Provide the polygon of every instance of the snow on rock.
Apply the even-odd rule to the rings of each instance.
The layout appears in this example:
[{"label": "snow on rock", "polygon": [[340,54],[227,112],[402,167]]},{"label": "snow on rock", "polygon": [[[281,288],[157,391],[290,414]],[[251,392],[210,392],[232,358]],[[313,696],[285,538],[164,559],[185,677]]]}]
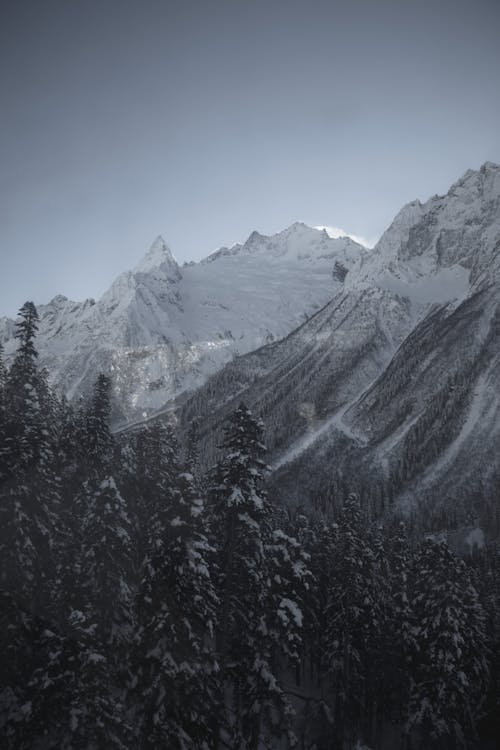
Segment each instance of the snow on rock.
[{"label": "snow on rock", "polygon": [[434,196],[424,203],[414,201],[404,206],[371,252],[359,257],[346,279],[346,288],[357,289],[375,283],[411,300],[417,308],[432,302],[461,301],[471,292],[500,277],[500,167],[487,161],[478,171],[470,170],[452,186],[445,196]]},{"label": "snow on rock", "polygon": [[[37,343],[41,364],[48,368],[53,383],[65,390],[70,398],[88,390],[99,371],[111,373],[120,410],[114,420],[128,422],[148,415],[184,391],[195,388],[236,355],[245,353],[288,334],[329,301],[343,282],[332,273],[336,261],[347,270],[365,250],[348,238],[332,239],[325,233],[300,224],[296,224],[270,238],[253,232],[245,244],[218,251],[204,261],[186,265],[181,269],[162,237],[158,237],[144,257],[132,270],[122,273],[98,301],[73,302],[60,295],[39,308],[40,326]],[[0,323],[0,340],[5,342],[8,357],[16,348],[13,321],[3,319]]]},{"label": "snow on rock", "polygon": [[147,273],[152,271],[161,267],[171,267],[176,278],[180,278],[181,274],[176,260],[160,234],[153,243],[146,254],[134,268],[134,273]]},{"label": "snow on rock", "polygon": [[[88,391],[100,371],[112,375],[116,398],[115,422],[128,423],[152,416],[178,395],[197,388],[232,359],[287,336],[336,297],[356,301],[335,335],[335,346],[343,348],[359,335],[360,307],[370,302],[370,314],[376,316],[377,332],[393,350],[407,333],[407,309],[411,326],[419,323],[433,303],[458,305],[472,294],[500,279],[500,167],[487,162],[479,171],[469,171],[443,196],[434,196],[424,203],[414,201],[403,208],[372,250],[368,250],[347,237],[332,239],[324,229],[315,229],[298,222],[270,237],[253,231],[245,243],[219,249],[203,261],[179,266],[162,237],[158,237],[142,260],[133,269],[121,274],[98,301],[73,302],[61,295],[39,308],[40,320],[38,343],[41,365],[48,368],[52,382],[73,398]],[[13,320],[0,319],[0,337],[9,359],[16,348]],[[327,329],[316,331],[317,338],[330,336]],[[346,431],[345,422],[333,426]]]}]

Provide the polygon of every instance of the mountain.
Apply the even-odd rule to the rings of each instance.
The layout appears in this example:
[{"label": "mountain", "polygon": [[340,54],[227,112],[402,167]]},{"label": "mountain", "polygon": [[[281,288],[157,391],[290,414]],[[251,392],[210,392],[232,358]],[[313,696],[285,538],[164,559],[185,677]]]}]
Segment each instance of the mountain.
[{"label": "mountain", "polygon": [[[180,267],[160,237],[138,265],[118,278],[98,302],[73,303],[61,296],[40,307],[41,321],[38,347],[53,380],[72,396],[87,390],[99,371],[112,371],[118,410],[115,418],[125,426],[174,414],[183,428],[200,416],[200,449],[207,467],[216,455],[223,419],[243,398],[266,422],[274,491],[295,504],[316,502],[324,509],[336,504],[347,486],[360,492],[374,515],[398,508],[432,526],[439,523],[440,513],[463,523],[479,515],[483,524],[500,532],[497,498],[500,470],[500,167],[488,162],[478,170],[469,170],[445,195],[406,204],[373,249],[368,251],[347,238],[331,240],[326,233],[298,223],[269,238],[254,231],[245,243],[219,249],[203,261]],[[8,352],[13,352],[13,321],[2,320],[0,331]]]},{"label": "mountain", "polygon": [[345,277],[344,284],[324,307],[284,339],[236,359],[211,378],[199,391],[177,407],[178,418],[186,426],[194,416],[201,416],[200,438],[204,461],[208,466],[214,458],[224,416],[242,399],[263,416],[266,425],[274,491],[296,505],[318,503],[324,509],[343,496],[346,486],[361,493],[374,515],[397,508],[433,527],[443,515],[464,523],[476,519],[500,534],[497,496],[500,475],[500,167],[487,162],[479,171],[469,171],[443,196],[435,196],[423,204],[417,201],[405,206],[371,252],[360,255]]},{"label": "mountain", "polygon": [[[175,396],[199,386],[214,372],[238,354],[245,353],[288,334],[327,302],[342,285],[342,280],[348,270],[367,251],[349,238],[331,239],[326,233],[297,223],[270,238],[254,231],[244,244],[220,249],[201,262],[179,266],[163,239],[159,237],[135,268],[120,275],[100,299],[76,303],[61,295],[39,308],[40,324],[37,342],[41,365],[47,367],[52,383],[72,398],[88,391],[98,372],[112,373],[115,388],[116,420],[126,422],[154,412]],[[0,323],[0,337],[8,356],[15,350],[14,321],[4,318]]]}]

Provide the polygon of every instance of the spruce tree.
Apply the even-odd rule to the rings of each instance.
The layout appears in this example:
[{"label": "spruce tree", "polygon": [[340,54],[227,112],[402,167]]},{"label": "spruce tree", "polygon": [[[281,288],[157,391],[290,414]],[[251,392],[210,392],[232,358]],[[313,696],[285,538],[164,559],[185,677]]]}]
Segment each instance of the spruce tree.
[{"label": "spruce tree", "polygon": [[87,453],[89,460],[94,467],[107,468],[112,460],[114,446],[109,424],[111,409],[111,379],[101,372],[95,382],[91,401],[88,409],[86,429]]},{"label": "spruce tree", "polygon": [[176,436],[171,425],[159,420],[141,429],[136,437],[135,444],[136,466],[136,490],[142,500],[142,506],[139,513],[142,530],[141,536],[144,548],[148,550],[154,546],[156,539],[161,540],[169,521],[170,508],[176,501],[178,491],[177,478],[180,472],[179,451]]},{"label": "spruce tree", "polygon": [[42,409],[41,380],[36,361],[38,355],[34,344],[38,317],[34,304],[28,301],[20,310],[15,335],[20,343],[6,382],[5,431],[3,454],[4,479],[0,486],[0,506],[2,522],[0,526],[0,578],[4,587],[17,593],[25,603],[29,601],[33,607],[38,607],[44,599],[51,598],[48,583],[52,576],[56,530],[55,510],[58,500],[58,484],[54,470],[53,451],[50,428]]},{"label": "spruce tree", "polygon": [[358,733],[362,733],[365,720],[369,710],[368,678],[373,653],[379,630],[379,615],[375,583],[375,559],[364,535],[360,505],[357,496],[351,493],[344,503],[339,519],[339,527],[327,607],[326,662],[333,692],[332,714],[338,743],[354,742]]},{"label": "spruce tree", "polygon": [[75,655],[70,655],[73,663],[72,675],[75,679],[70,694],[70,721],[67,727],[67,744],[59,746],[71,748],[86,748],[90,750],[100,750],[105,747],[114,750],[129,750],[134,744],[133,730],[130,725],[125,700],[125,692],[117,681],[116,655],[112,649],[104,648],[96,630],[91,614],[87,615],[80,610],[73,610],[68,619],[69,632],[73,641]]},{"label": "spruce tree", "polygon": [[112,476],[108,475],[102,478],[92,477],[84,483],[80,500],[82,511],[82,546],[80,562],[84,601],[88,606],[87,612],[91,611],[96,613],[97,628],[96,633],[99,641],[118,650],[131,637],[133,628],[133,593],[131,589],[132,570],[132,533],[126,503]]},{"label": "spruce tree", "polygon": [[3,357],[3,346],[0,341],[0,483],[5,479],[8,473],[7,440],[7,396],[6,392],[7,380],[7,371]]},{"label": "spruce tree", "polygon": [[207,539],[203,499],[197,494],[192,475],[188,472],[180,472],[159,518],[152,538],[143,569],[139,599],[139,624],[136,636],[137,683],[135,695],[140,698],[134,701],[140,710],[139,720],[145,748],[167,747],[180,750],[186,748],[204,748],[209,746],[212,720],[216,697],[217,667],[213,652],[214,630],[217,600],[210,573],[210,560],[212,552]]},{"label": "spruce tree", "polygon": [[7,450],[11,471],[31,470],[38,460],[42,428],[41,408],[39,391],[40,379],[37,364],[38,354],[34,344],[38,325],[38,314],[33,302],[26,302],[18,312],[19,319],[16,323],[15,337],[18,342],[18,348],[8,375],[6,393],[9,403],[9,411],[7,429]]},{"label": "spruce tree", "polygon": [[[212,528],[212,538],[217,549],[217,585],[220,603],[216,643],[224,691],[219,700],[221,711],[228,707],[228,696],[232,696],[232,714],[219,717],[232,747],[257,748],[262,738],[273,733],[273,722],[280,721],[283,729],[289,722],[289,709],[278,680],[275,655],[269,633],[276,627],[275,618],[280,618],[282,626],[294,632],[300,625],[301,614],[294,601],[286,602],[286,585],[281,590],[275,576],[270,545],[273,540],[272,507],[262,487],[265,468],[262,420],[255,418],[243,402],[229,418],[223,445],[225,454],[213,471],[209,498]],[[268,609],[270,597],[276,602],[281,594],[277,612]]]},{"label": "spruce tree", "polygon": [[187,471],[191,473],[196,480],[197,478],[196,474],[199,467],[199,451],[198,447],[199,435],[199,420],[195,418],[191,420],[187,434],[185,463]]},{"label": "spruce tree", "polygon": [[386,717],[395,723],[401,723],[404,717],[409,699],[410,657],[415,648],[411,607],[409,597],[409,581],[411,558],[411,550],[404,522],[399,522],[391,528],[387,542],[388,573],[387,578],[387,600],[385,608],[384,628],[383,669],[385,692],[384,700]]},{"label": "spruce tree", "polygon": [[476,742],[476,726],[486,681],[484,613],[463,561],[458,560],[444,543],[428,539],[422,545],[415,559],[412,584],[413,627],[415,634],[409,716],[407,731],[417,735],[426,747],[447,749],[469,747]]}]

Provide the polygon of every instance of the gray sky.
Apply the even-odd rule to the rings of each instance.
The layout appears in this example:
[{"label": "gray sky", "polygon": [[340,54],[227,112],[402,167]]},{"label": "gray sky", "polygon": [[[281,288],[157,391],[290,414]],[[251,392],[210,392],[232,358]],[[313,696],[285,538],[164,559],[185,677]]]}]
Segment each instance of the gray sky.
[{"label": "gray sky", "polygon": [[199,259],[221,245],[243,240],[254,229],[271,234],[298,220],[314,225],[333,225],[370,239],[380,235],[404,202],[442,192],[469,167],[478,168],[485,160],[500,161],[500,2],[496,0],[328,0],[199,0],[2,0],[0,10],[0,314],[13,314],[26,298],[43,303],[59,292],[75,298],[100,295],[118,273],[134,265],[160,232],[179,260]]}]

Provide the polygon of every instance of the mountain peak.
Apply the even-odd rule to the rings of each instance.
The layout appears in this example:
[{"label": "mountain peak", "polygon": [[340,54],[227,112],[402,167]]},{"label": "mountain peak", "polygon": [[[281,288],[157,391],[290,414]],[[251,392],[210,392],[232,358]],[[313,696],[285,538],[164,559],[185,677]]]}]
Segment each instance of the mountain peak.
[{"label": "mountain peak", "polygon": [[309,233],[318,231],[313,228],[307,225],[304,222],[296,221],[290,225],[287,229],[283,230],[283,233],[293,234],[294,233],[305,233],[303,232]]},{"label": "mountain peak", "polygon": [[177,262],[162,236],[158,235],[147,252],[138,264],[134,267],[134,272],[140,272],[145,273],[165,265],[178,268]]},{"label": "mountain peak", "polygon": [[479,169],[469,169],[456,181],[452,184],[447,194],[455,197],[458,189],[465,189],[475,193],[482,192],[484,185],[492,181],[497,183],[496,190],[498,193],[498,180],[500,176],[500,165],[490,161],[486,161]]}]

